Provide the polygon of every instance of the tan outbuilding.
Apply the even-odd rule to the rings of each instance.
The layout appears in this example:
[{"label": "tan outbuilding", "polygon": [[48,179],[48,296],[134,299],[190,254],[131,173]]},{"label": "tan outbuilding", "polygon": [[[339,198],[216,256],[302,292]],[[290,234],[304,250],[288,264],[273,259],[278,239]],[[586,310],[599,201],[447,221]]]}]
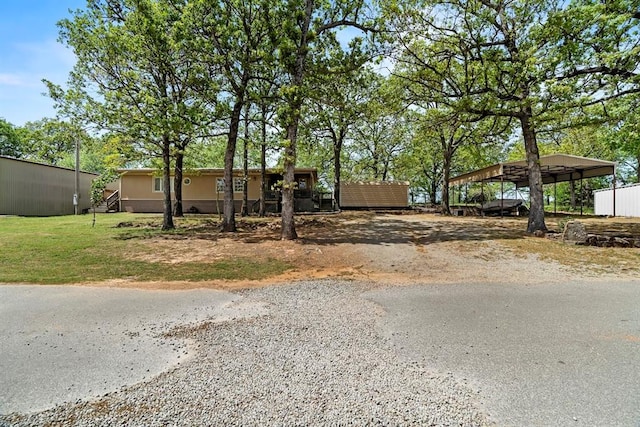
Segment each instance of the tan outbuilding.
[{"label": "tan outbuilding", "polygon": [[340,199],[339,206],[343,209],[400,209],[409,207],[409,182],[401,182],[373,181],[375,182],[358,182],[342,183],[340,187]]}]

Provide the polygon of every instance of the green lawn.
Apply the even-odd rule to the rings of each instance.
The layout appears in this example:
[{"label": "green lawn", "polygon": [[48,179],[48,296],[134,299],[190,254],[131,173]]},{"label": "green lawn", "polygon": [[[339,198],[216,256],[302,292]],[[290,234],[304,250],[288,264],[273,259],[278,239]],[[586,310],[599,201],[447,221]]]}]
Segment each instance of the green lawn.
[{"label": "green lawn", "polygon": [[[224,279],[260,279],[279,274],[291,267],[277,260],[256,260],[237,258],[231,261],[219,261],[208,263],[188,263],[171,264],[133,260],[127,254],[150,250],[142,246],[142,238],[161,233],[159,227],[121,228],[115,226],[121,222],[146,223],[161,223],[161,218],[156,215],[137,215],[121,213],[99,215],[95,227],[91,227],[92,215],[50,217],[44,218],[0,217],[0,283],[23,283],[56,284],[101,281],[111,279],[128,279],[142,281],[182,280],[197,281]],[[187,228],[180,228],[170,233],[188,233]]]}]

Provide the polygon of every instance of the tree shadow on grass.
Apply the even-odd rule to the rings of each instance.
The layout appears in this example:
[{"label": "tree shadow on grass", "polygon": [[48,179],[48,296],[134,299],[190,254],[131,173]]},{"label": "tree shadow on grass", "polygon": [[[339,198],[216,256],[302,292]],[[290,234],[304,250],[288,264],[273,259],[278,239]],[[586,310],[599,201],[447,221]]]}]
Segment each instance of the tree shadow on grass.
[{"label": "tree shadow on grass", "polygon": [[[519,239],[526,235],[526,218],[482,218],[436,217],[412,215],[378,215],[362,214],[354,214],[310,217],[300,216],[296,218],[296,228],[300,237],[298,241],[302,244],[319,245],[355,244],[383,245],[388,244],[406,244],[427,245],[440,242],[459,241],[479,241],[499,239]],[[121,240],[155,238],[171,240],[197,239],[215,241],[221,238],[231,238],[247,244],[280,240],[280,218],[267,218],[261,221],[246,221],[241,219],[237,221],[238,229],[237,233],[221,233],[217,222],[208,220],[185,227],[180,227],[170,232],[164,232],[146,223],[140,224],[128,224],[124,227],[129,229],[116,238]]]}]

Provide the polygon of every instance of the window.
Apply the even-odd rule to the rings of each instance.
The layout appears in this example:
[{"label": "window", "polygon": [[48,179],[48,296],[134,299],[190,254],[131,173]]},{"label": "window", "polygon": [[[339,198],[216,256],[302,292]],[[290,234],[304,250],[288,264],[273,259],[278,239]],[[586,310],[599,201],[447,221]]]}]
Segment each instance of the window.
[{"label": "window", "polygon": [[[244,182],[243,178],[239,177],[235,177],[233,181],[233,191],[236,193],[242,193],[244,190]],[[216,183],[217,192],[224,192],[224,178],[217,178]]]},{"label": "window", "polygon": [[154,177],[153,180],[153,191],[156,192],[163,192],[163,181],[162,177]]},{"label": "window", "polygon": [[183,185],[187,186],[191,184],[191,178],[187,178],[189,177],[185,178],[184,177],[183,184]]},{"label": "window", "polygon": [[[163,181],[163,177],[153,177],[153,192],[163,192],[164,190]],[[174,193],[174,177],[170,177],[170,191]]]},{"label": "window", "polygon": [[243,178],[234,178],[234,192],[242,193],[244,190],[244,182]]}]

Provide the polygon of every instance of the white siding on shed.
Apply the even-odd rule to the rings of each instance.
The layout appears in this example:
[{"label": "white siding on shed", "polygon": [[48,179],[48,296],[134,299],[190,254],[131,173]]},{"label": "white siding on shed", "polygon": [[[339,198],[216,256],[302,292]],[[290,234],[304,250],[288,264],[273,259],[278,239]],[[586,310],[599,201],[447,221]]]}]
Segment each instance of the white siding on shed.
[{"label": "white siding on shed", "polygon": [[[640,217],[640,184],[631,185],[617,188],[615,196],[616,201],[615,208],[615,215],[623,217]],[[594,210],[596,215],[607,215],[611,216],[614,214],[613,207],[613,189],[594,191]]]}]

